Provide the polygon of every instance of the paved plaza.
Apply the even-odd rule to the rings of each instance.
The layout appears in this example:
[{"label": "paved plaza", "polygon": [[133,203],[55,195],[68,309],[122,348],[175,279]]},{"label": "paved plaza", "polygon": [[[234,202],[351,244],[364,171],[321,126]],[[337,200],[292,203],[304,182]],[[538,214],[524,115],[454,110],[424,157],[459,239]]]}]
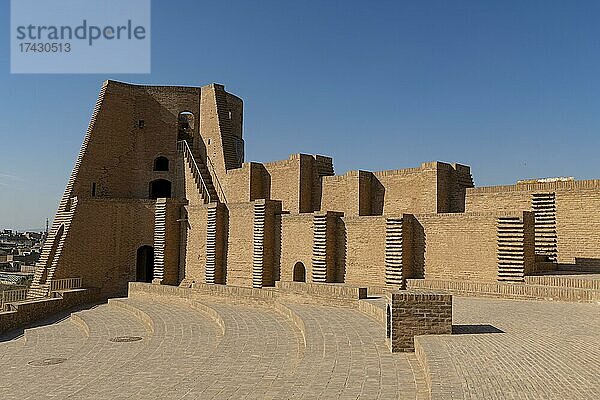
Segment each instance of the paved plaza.
[{"label": "paved plaza", "polygon": [[465,298],[454,297],[454,335],[417,337],[417,353],[390,353],[386,344],[384,327],[354,307],[329,306],[297,298],[283,301],[280,308],[257,300],[202,296],[186,300],[173,296],[155,296],[137,293],[126,299],[117,299],[81,311],[53,323],[26,330],[23,336],[5,338],[0,344],[0,391],[3,399],[282,399],[423,399],[432,398],[505,399],[593,399],[600,395],[600,305],[590,304]]}]

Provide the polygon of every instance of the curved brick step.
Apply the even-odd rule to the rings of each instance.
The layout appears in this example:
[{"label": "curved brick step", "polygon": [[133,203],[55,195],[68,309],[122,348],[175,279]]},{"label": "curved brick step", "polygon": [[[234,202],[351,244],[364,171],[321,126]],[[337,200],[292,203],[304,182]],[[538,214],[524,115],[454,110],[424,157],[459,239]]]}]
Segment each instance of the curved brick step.
[{"label": "curved brick step", "polygon": [[218,398],[240,398],[249,394],[254,398],[263,398],[274,391],[284,383],[286,378],[294,372],[303,348],[303,340],[290,320],[270,307],[253,302],[230,302],[208,303],[202,302],[215,310],[223,320],[225,325],[225,335],[210,359],[206,361],[206,366],[197,377],[196,383],[186,398],[198,398],[211,397],[207,394],[218,393]]},{"label": "curved brick step", "polygon": [[[169,301],[139,296],[141,297],[113,300],[114,307],[129,310],[147,327],[152,327],[151,334],[145,341],[145,347],[138,353],[134,355],[110,375],[111,386],[104,391],[105,398],[116,398],[130,387],[140,387],[137,397],[155,396],[160,391],[165,390],[165,398],[181,398],[188,389],[182,381],[194,378],[194,370],[208,366],[206,361],[214,352],[221,337],[221,329],[213,320],[182,301]],[[165,375],[171,375],[176,370],[178,379],[162,380]],[[144,382],[154,382],[154,384],[145,384]],[[93,391],[94,387],[88,389]]]},{"label": "curved brick step", "polygon": [[401,396],[414,397],[417,391],[415,380],[409,361],[401,355],[391,354],[386,347],[383,327],[359,311],[349,308],[299,304],[287,304],[286,306],[302,319],[306,338],[306,350],[303,358],[290,377],[291,385],[277,394],[275,398],[294,398],[309,394],[316,397],[327,398],[359,398],[397,398]]},{"label": "curved brick step", "polygon": [[464,399],[463,385],[464,381],[453,366],[449,361],[450,355],[443,342],[440,342],[434,338],[429,336],[418,336],[414,338],[415,346],[415,355],[420,364],[424,369],[425,379],[428,395],[431,400],[454,399]]}]

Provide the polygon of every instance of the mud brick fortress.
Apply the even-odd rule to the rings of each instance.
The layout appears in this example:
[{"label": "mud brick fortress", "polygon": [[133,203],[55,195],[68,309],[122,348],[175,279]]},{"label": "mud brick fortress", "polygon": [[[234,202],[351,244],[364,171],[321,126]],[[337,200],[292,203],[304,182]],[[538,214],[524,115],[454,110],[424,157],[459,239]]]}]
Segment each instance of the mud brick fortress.
[{"label": "mud brick fortress", "polygon": [[528,275],[556,269],[581,269],[600,266],[600,180],[555,179],[519,182],[515,185],[475,188],[469,166],[430,161],[413,168],[376,172],[358,170],[335,176],[332,158],[323,155],[293,154],[285,160],[266,163],[244,162],[243,101],[217,84],[198,87],[141,86],[107,80],[103,85],[80,152],[62,198],[30,292],[47,292],[52,280],[81,276],[85,286],[97,288],[106,297],[126,294],[129,281],[188,286],[199,283],[259,288],[294,282],[346,284],[352,286],[405,288],[409,284],[447,287],[457,282],[477,285],[524,281]]},{"label": "mud brick fortress", "polygon": [[528,275],[557,268],[600,265],[600,180],[559,179],[519,182],[515,185],[474,188],[469,166],[428,161],[415,168],[376,172],[354,171],[335,176],[332,158],[320,155],[293,154],[286,160],[264,163],[244,162],[243,102],[216,83],[202,87],[139,86],[107,80],[103,85],[79,154],[61,201],[30,291],[47,291],[51,281],[74,276],[82,277],[85,286],[98,288],[106,297],[126,294],[128,282],[137,281],[186,286],[201,283],[260,288],[288,282],[335,283],[368,287],[405,286],[408,280],[487,283],[522,282]]},{"label": "mud brick fortress", "polygon": [[262,163],[244,161],[243,102],[217,84],[195,87],[140,86],[107,80],[103,85],[81,148],[29,289],[0,292],[0,357],[3,367],[2,399],[41,398],[288,399],[292,398],[353,399],[597,399],[600,392],[600,317],[600,180],[577,181],[568,177],[518,182],[514,185],[475,188],[469,166],[430,161],[413,168],[380,172],[352,171],[336,176],[331,157],[296,153],[281,161]]}]

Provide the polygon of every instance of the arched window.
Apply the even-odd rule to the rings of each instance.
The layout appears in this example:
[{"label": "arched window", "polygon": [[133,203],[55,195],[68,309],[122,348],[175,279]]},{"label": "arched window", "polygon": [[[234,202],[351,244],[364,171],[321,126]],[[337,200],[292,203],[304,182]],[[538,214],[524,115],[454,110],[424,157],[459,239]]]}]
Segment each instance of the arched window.
[{"label": "arched window", "polygon": [[298,282],[306,282],[306,273],[305,268],[302,262],[297,262],[294,267],[293,272],[293,281]]},{"label": "arched window", "polygon": [[171,182],[167,180],[163,179],[158,179],[150,182],[149,189],[149,195],[150,199],[165,198],[171,198]]},{"label": "arched window", "polygon": [[138,248],[137,252],[136,263],[136,281],[140,282],[144,282],[151,283],[153,279],[154,255],[154,251],[152,246],[145,245]]},{"label": "arched window", "polygon": [[154,165],[153,170],[156,171],[168,171],[169,169],[169,161],[166,157],[160,156],[154,160]]}]

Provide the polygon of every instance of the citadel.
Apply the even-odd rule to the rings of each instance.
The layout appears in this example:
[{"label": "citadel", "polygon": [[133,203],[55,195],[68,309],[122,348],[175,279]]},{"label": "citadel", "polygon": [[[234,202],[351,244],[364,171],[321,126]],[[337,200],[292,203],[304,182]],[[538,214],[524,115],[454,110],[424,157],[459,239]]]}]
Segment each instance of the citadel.
[{"label": "citadel", "polygon": [[[49,314],[94,301],[111,299],[99,308],[71,314],[71,319],[87,333],[88,340],[139,337],[140,344],[160,339],[188,343],[179,336],[192,329],[202,333],[183,338],[208,338],[204,346],[219,346],[175,379],[174,386],[162,395],[176,399],[186,387],[200,398],[203,389],[215,397],[235,398],[246,379],[256,398],[291,398],[297,393],[316,398],[498,398],[498,393],[533,393],[542,398],[589,398],[600,389],[594,377],[600,357],[595,332],[600,298],[600,180],[576,180],[571,178],[520,181],[508,186],[474,187],[470,166],[436,161],[398,170],[372,171],[357,170],[336,176],[332,157],[311,154],[291,154],[285,161],[245,162],[242,100],[217,83],[201,87],[151,86],[104,81],[81,148],[34,273],[34,281],[22,297],[4,301],[5,316],[0,313],[0,328],[5,333]],[[519,366],[505,369],[524,347],[549,373],[551,368],[578,369],[579,378],[561,386],[544,385],[542,376]],[[265,369],[232,382],[231,372],[213,371],[211,357],[234,357],[227,360],[253,369]],[[215,374],[209,380],[182,380],[184,376],[196,376],[202,365]],[[160,365],[156,370],[178,372],[187,362]],[[272,349],[248,350],[258,345],[257,336],[276,344]],[[583,338],[590,345],[570,348],[570,338]],[[174,344],[161,353],[188,354]],[[564,315],[565,321],[555,324],[549,316]],[[530,343],[520,335],[526,332],[536,338]],[[500,392],[495,392],[486,382],[497,382]],[[259,358],[243,361],[248,351]],[[254,337],[244,337],[242,332],[256,330]],[[117,321],[116,325],[99,325],[99,321]],[[25,332],[42,336],[43,328]],[[551,354],[566,354],[559,363]],[[208,385],[196,393],[194,384]]]}]

